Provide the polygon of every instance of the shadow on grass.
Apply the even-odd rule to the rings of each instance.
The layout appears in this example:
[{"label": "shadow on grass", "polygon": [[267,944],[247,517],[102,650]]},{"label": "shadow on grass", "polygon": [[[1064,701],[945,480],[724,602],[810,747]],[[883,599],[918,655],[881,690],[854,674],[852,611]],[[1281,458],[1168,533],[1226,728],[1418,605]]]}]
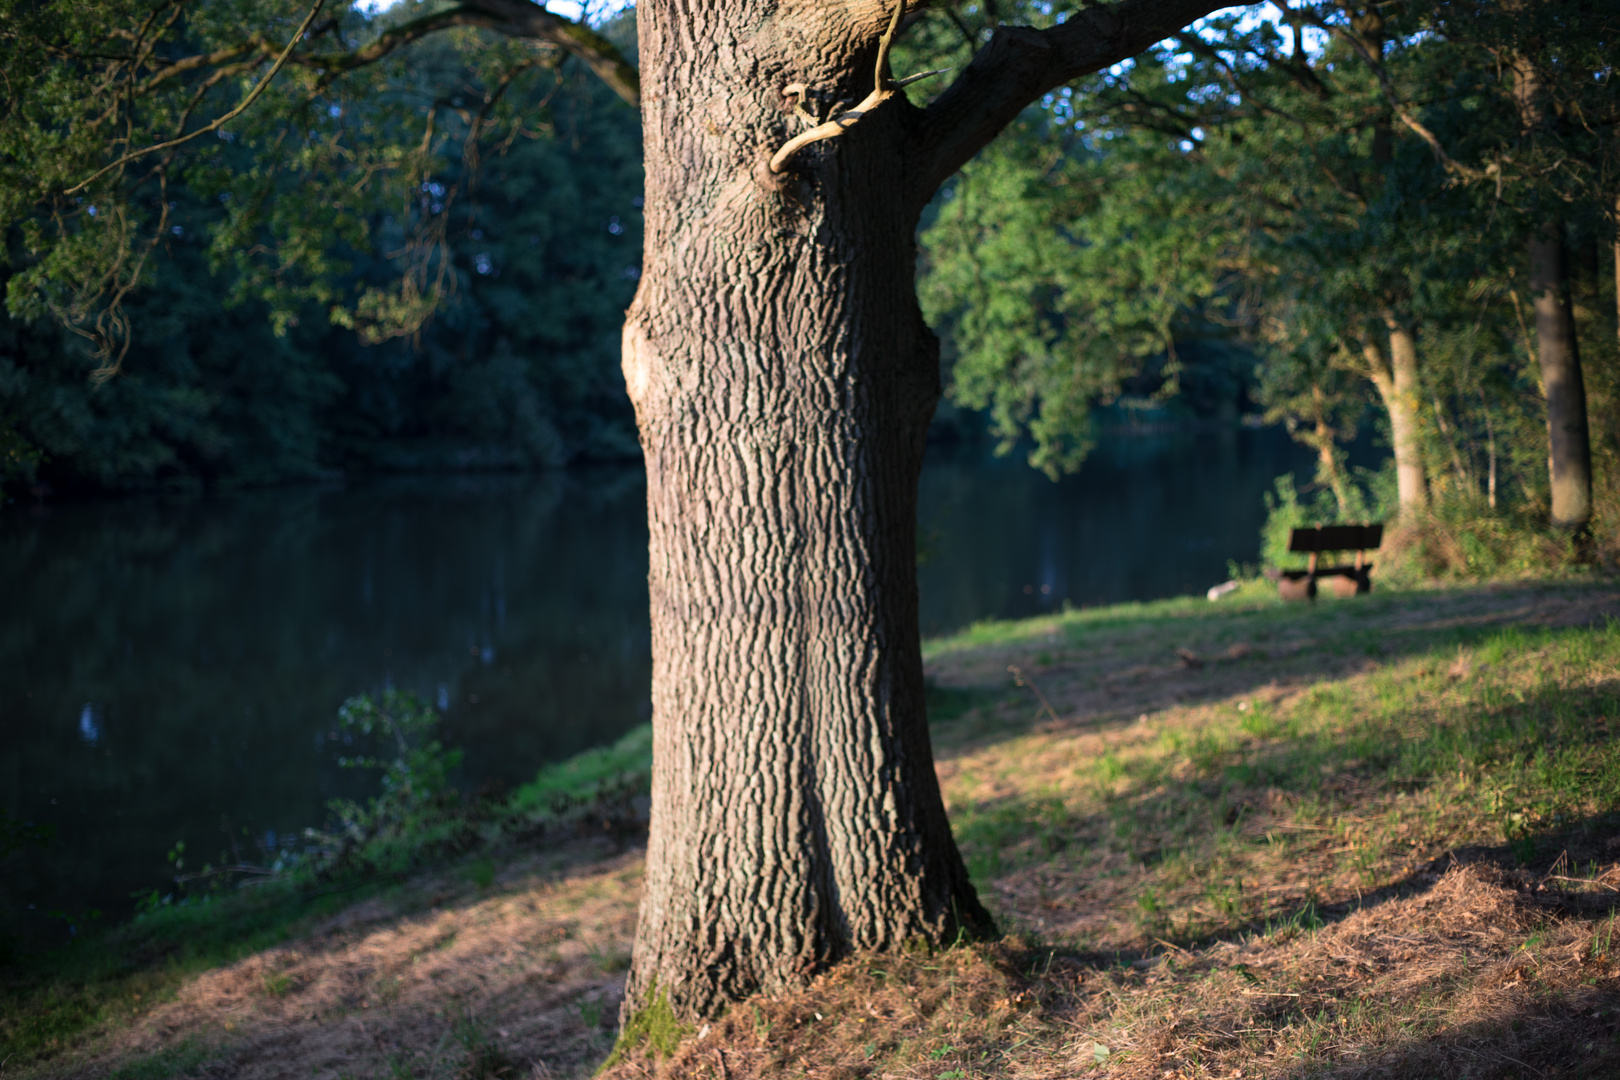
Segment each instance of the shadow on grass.
[{"label": "shadow on grass", "polygon": [[[971,873],[982,888],[1008,876],[1027,883],[1010,910],[1043,927],[1042,909],[1096,914],[1106,906],[1115,926],[1136,923],[1139,939],[1166,939],[1180,946],[1253,932],[1278,921],[1331,918],[1422,887],[1422,880],[1454,864],[1485,862],[1530,878],[1576,879],[1620,854],[1620,812],[1597,808],[1620,807],[1620,745],[1609,735],[1610,718],[1620,715],[1620,677],[1575,687],[1550,685],[1531,691],[1480,683],[1471,699],[1435,705],[1459,684],[1438,671],[1423,681],[1389,681],[1352,694],[1343,685],[1323,687],[1285,716],[1258,706],[1191,730],[1168,730],[1132,759],[1106,754],[1073,767],[1081,778],[1063,790],[1032,790],[954,809],[953,825]],[[1594,633],[1501,631],[1474,641],[1478,654],[1499,657],[1530,645],[1543,650],[1547,664],[1620,663],[1620,633],[1611,626]],[[1465,818],[1468,832],[1500,835],[1501,844],[1458,848],[1412,872],[1409,827],[1420,802],[1438,817]],[[1593,910],[1608,912],[1620,892],[1567,881]],[[1050,895],[1069,887],[1087,895]]]},{"label": "shadow on grass", "polygon": [[1620,995],[1611,987],[1593,987],[1544,995],[1507,1011],[1496,1011],[1429,1036],[1411,1038],[1351,1060],[1303,1065],[1273,1075],[1291,1080],[1462,1080],[1524,1080],[1531,1077],[1576,1076],[1596,1078],[1620,1076]]},{"label": "shadow on grass", "polygon": [[[58,1074],[69,1057],[77,1070],[138,1080],[193,1073],[198,1062],[214,1062],[212,1075],[259,1075],[249,1066],[290,1039],[317,1066],[323,1053],[366,1066],[358,1075],[402,1075],[382,1050],[397,1044],[417,1076],[484,1076],[468,1062],[504,1060],[504,1048],[571,1067],[604,1051],[629,953],[630,879],[639,880],[636,851],[603,834],[532,852],[506,851],[498,867],[489,856],[420,869],[416,874],[332,885],[309,895],[293,887],[224,894],[211,904],[161,909],[146,919],[6,970],[0,981],[0,1053],[7,1075]],[[605,912],[591,932],[574,929],[572,912],[594,903]],[[521,1026],[508,1017],[525,999],[534,1009]],[[473,1008],[505,1011],[507,1015],[491,1026]],[[540,973],[553,989],[537,996],[528,988]],[[559,896],[566,899],[554,913],[537,898]],[[362,1021],[358,1042],[347,1034],[352,1018]],[[547,1027],[540,1038],[523,1031],[537,1022]],[[507,923],[505,932],[490,933],[491,920]],[[383,1043],[364,1033],[392,1032]]]},{"label": "shadow on grass", "polygon": [[[1019,735],[1037,727],[1069,731],[1108,730],[1168,707],[1201,705],[1264,690],[1305,687],[1419,657],[1476,648],[1516,631],[1526,639],[1563,628],[1599,627],[1620,614],[1620,589],[1530,583],[1430,592],[1401,592],[1311,605],[1268,602],[1233,608],[1191,599],[1072,613],[1018,623],[988,624],[927,647],[936,673],[929,689],[929,716],[945,761],[967,748]],[[937,672],[963,656],[978,656],[987,648],[997,658],[978,685],[939,684]],[[1015,653],[1036,685],[1044,687],[1062,721],[1048,725],[1039,695],[1017,687],[1002,666]]]}]

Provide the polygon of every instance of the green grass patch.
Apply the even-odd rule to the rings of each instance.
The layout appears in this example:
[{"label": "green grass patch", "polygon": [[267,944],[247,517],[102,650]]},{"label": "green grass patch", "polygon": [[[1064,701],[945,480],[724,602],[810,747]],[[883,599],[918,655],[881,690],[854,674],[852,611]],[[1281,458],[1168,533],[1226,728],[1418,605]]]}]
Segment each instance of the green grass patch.
[{"label": "green grass patch", "polygon": [[[941,745],[962,747],[945,788],[956,837],[982,896],[1014,895],[1011,926],[1035,931],[1072,896],[1118,877],[1132,903],[1113,908],[1095,943],[1194,942],[1286,921],[1319,899],[1340,902],[1398,882],[1415,864],[1453,850],[1483,850],[1502,863],[1544,868],[1562,852],[1591,863],[1620,832],[1620,744],[1609,729],[1620,720],[1620,622],[1550,628],[1506,623],[1493,610],[1520,616],[1527,603],[1565,604],[1581,595],[1573,587],[1540,586],[1514,591],[1424,590],[1306,606],[1260,597],[1248,606],[1175,601],[982,626],[931,648],[933,674],[960,680],[959,670],[992,674],[1061,649],[1041,683],[1074,730],[1033,728],[1033,701],[1001,708],[1006,691],[984,684],[954,691],[970,707],[957,711],[940,734]],[[1063,702],[1065,692],[1110,709],[1099,726]],[[1181,667],[1173,657],[1182,648],[1207,662]],[[1165,709],[1165,683],[1183,688]]]},{"label": "green grass patch", "polygon": [[608,1071],[631,1056],[650,1055],[663,1058],[671,1054],[694,1028],[679,1021],[664,991],[659,990],[655,979],[647,995],[650,1003],[632,1014],[623,1024],[617,1041],[608,1058],[603,1062],[600,1071]]},{"label": "green grass patch", "polygon": [[108,1080],[164,1080],[185,1075],[208,1060],[215,1053],[214,1049],[196,1040],[185,1040],[178,1044],[124,1063],[108,1076]]},{"label": "green grass patch", "polygon": [[[375,834],[338,865],[296,864],[282,875],[239,888],[218,887],[153,904],[127,924],[80,935],[71,945],[14,957],[0,976],[0,1056],[15,1068],[74,1046],[97,1028],[130,1023],[153,1005],[171,997],[191,975],[234,962],[305,933],[316,923],[363,899],[403,896],[409,877],[430,868],[450,869],[482,891],[494,886],[500,861],[531,836],[566,830],[570,817],[645,791],[650,776],[651,726],[642,725],[612,745],[542,769],[536,779],[497,804],[455,804],[442,814],[412,809],[407,820],[376,822]],[[271,975],[264,990],[274,998],[289,990]],[[156,1055],[151,1068],[167,1068],[168,1056]]]},{"label": "green grass patch", "polygon": [[610,746],[586,751],[565,761],[543,767],[535,779],[514,791],[509,798],[509,804],[515,812],[547,812],[620,792],[626,788],[644,789],[650,779],[652,759],[652,728],[647,723],[632,730]]}]

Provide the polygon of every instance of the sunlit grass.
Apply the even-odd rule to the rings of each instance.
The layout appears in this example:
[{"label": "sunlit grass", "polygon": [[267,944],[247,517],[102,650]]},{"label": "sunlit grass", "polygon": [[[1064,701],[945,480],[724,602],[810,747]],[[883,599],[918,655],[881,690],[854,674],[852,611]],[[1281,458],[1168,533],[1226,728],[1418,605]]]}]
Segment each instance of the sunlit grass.
[{"label": "sunlit grass", "polygon": [[[1385,593],[1353,601],[1287,606],[1257,587],[1213,605],[1202,598],[1074,612],[981,627],[927,646],[930,716],[943,790],[972,877],[1008,938],[853,958],[810,983],[747,1001],[661,1058],[628,1056],[612,1075],[1027,1077],[1314,1076],[1366,1068],[1405,1078],[1448,1075],[1449,1063],[1512,1060],[1605,1076],[1620,1006],[1611,896],[1620,884],[1620,752],[1611,730],[1620,711],[1620,624],[1593,615],[1618,600],[1575,587],[1537,586]],[[301,1033],[285,1054],[341,1053],[351,1075],[436,1075],[487,1060],[528,1065],[513,1048],[529,1046],[550,1076],[585,1076],[605,1054],[628,955],[639,869],[630,859],[607,875],[582,862],[562,890],[513,883],[505,863],[483,851],[400,884],[310,898],[301,914],[268,892],[220,905],[161,910],[106,952],[67,957],[50,978],[11,982],[0,1023],[14,1071],[60,1071],[96,1046],[123,1047],[95,1068],[110,1075],[161,1076],[224,1066],[242,1017],[274,1012]],[[527,796],[536,808],[570,805],[580,792],[630,792],[645,766],[645,734],[548,772]],[[446,1005],[434,980],[453,974],[470,988],[499,984],[502,1015],[524,1017],[543,999],[551,1027],[513,1034]],[[386,1013],[394,1025],[382,1042],[350,1039],[347,1018]],[[311,928],[360,918],[362,931],[311,946]],[[161,1039],[139,1033],[159,1015],[177,1027]],[[224,987],[252,1001],[245,1014]]]},{"label": "sunlit grass", "polygon": [[[1606,726],[1620,708],[1620,623],[1591,628],[1491,630],[1461,650],[1449,640],[1370,671],[1293,690],[1262,684],[1226,697],[1158,712],[1149,723],[1121,723],[1103,731],[1030,731],[968,751],[954,761],[946,787],[956,833],[975,879],[997,905],[997,894],[1027,884],[996,879],[1029,866],[1084,893],[1078,877],[1106,871],[1129,879],[1139,896],[1132,927],[1113,917],[1080,933],[1092,941],[1122,946],[1168,935],[1187,942],[1261,923],[1308,898],[1387,885],[1444,848],[1470,844],[1509,847],[1521,862],[1553,858],[1571,830],[1584,837],[1608,830],[1620,796],[1620,754]],[[1030,925],[1016,902],[1007,913],[1016,925]]]}]

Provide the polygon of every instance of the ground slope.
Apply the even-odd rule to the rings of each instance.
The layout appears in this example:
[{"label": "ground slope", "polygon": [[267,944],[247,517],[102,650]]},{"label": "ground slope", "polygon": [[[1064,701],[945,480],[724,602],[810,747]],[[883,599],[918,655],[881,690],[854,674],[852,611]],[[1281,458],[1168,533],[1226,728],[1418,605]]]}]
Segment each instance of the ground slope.
[{"label": "ground slope", "polygon": [[[798,993],[746,1002],[696,1031],[650,1015],[608,1070],[612,1076],[843,1077],[1489,1076],[1620,1075],[1620,974],[1612,941],[1620,872],[1620,584],[1601,580],[1388,594],[1284,607],[1255,587],[1232,599],[1115,607],[982,627],[927,646],[938,766],[964,855],[1007,937],[930,954],[857,957]],[[345,911],[268,950],[182,980],[155,1002],[125,1000],[88,1034],[27,1065],[26,1074],[61,1076],[588,1076],[606,1057],[634,921],[639,856],[592,843],[515,860],[491,881],[448,869]]]}]

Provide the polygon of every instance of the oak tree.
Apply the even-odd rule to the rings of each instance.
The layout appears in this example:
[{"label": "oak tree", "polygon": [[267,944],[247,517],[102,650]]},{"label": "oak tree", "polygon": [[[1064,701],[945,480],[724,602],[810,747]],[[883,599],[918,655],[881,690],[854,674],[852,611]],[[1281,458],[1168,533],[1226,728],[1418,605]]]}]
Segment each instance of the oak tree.
[{"label": "oak tree", "polygon": [[[914,506],[927,426],[939,395],[938,344],[919,311],[914,281],[918,219],[937,189],[1031,103],[1068,82],[1132,56],[1218,6],[1210,0],[1126,0],[1042,5],[1032,26],[987,25],[968,64],[926,105],[913,104],[891,66],[894,44],[929,8],[899,0],[642,0],[636,9],[638,68],[599,32],[526,0],[472,0],[430,10],[366,38],[345,9],[326,16],[322,4],[246,31],[225,7],[121,0],[95,8],[10,3],[0,30],[45,74],[77,73],[92,102],[63,112],[60,99],[37,93],[14,102],[4,218],[25,223],[38,263],[15,289],[35,289],[117,348],[116,299],[139,279],[140,237],[163,229],[163,196],[125,197],[141,183],[160,186],[173,155],[230,129],[280,76],[310,110],[340,82],[427,34],[467,25],[538,44],[547,55],[577,57],[643,114],[646,251],[638,290],[624,321],[622,362],[647,467],[653,653],[654,779],[646,878],[625,1010],[664,999],[681,1015],[706,1014],[747,993],[792,982],[854,950],[951,941],[991,929],[953,842],[930,755],[917,620]],[[51,154],[48,168],[27,170],[27,155]],[[89,206],[110,226],[91,227]]]}]

